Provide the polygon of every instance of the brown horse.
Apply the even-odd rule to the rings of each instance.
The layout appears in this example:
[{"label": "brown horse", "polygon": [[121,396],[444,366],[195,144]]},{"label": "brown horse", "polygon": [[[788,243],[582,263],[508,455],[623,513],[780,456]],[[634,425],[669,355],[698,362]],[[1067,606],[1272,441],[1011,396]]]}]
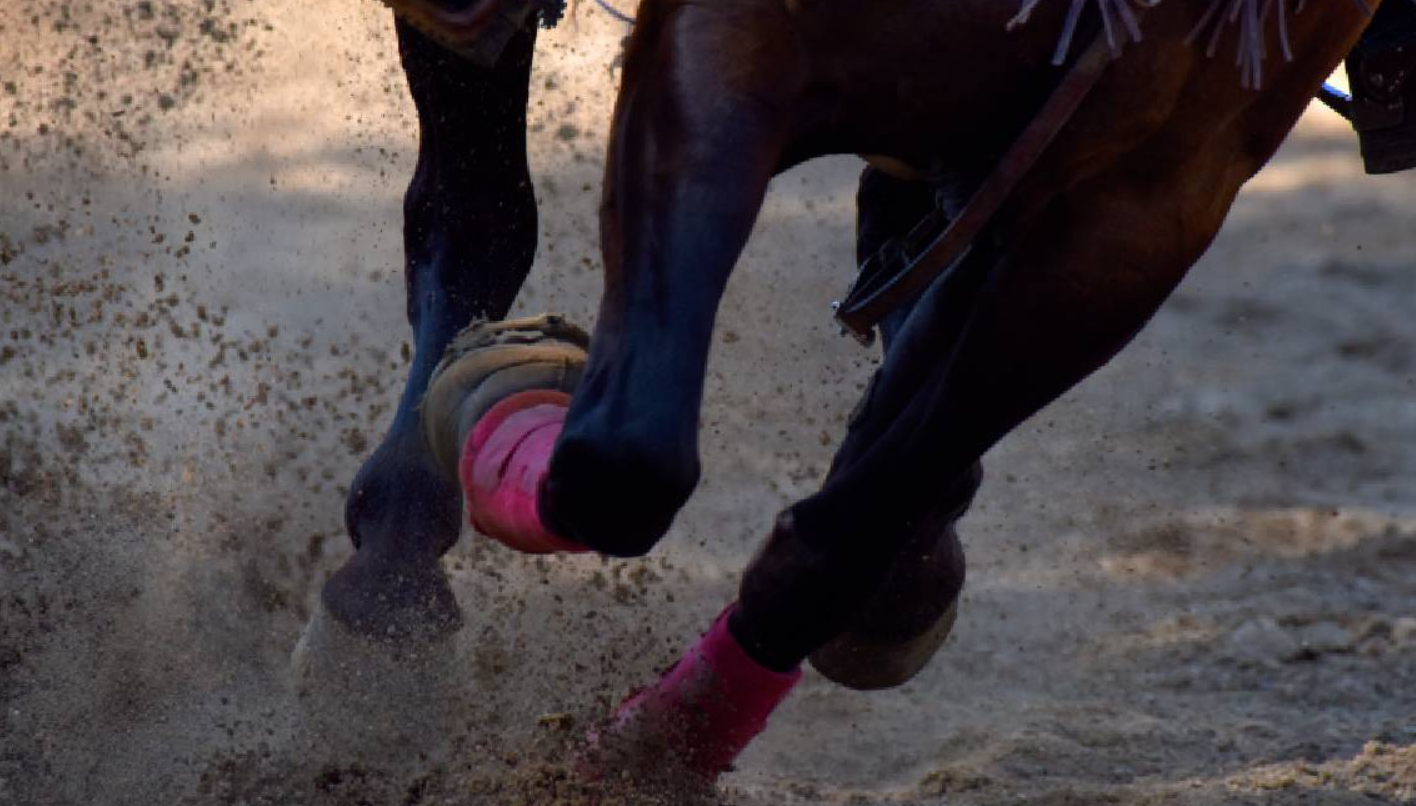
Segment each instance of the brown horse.
[{"label": "brown horse", "polygon": [[[642,556],[662,537],[697,483],[699,409],[715,310],[774,174],[805,160],[834,153],[882,155],[889,172],[868,168],[860,190],[862,257],[901,236],[939,204],[956,213],[1043,104],[1062,73],[1053,63],[1059,34],[1081,18],[1079,32],[1110,30],[1121,44],[1135,21],[1144,40],[1130,42],[1010,197],[964,262],[884,322],[886,359],[854,418],[822,490],[785,511],[744,577],[738,603],[705,641],[735,657],[706,664],[728,683],[683,682],[711,652],[702,643],[647,701],[642,696],[621,713],[611,734],[660,735],[682,712],[685,685],[741,705],[742,719],[713,712],[702,724],[680,720],[680,751],[703,754],[698,767],[711,776],[751,737],[807,657],[832,679],[864,689],[898,684],[919,670],[946,635],[965,570],[954,527],[978,486],[980,457],[1005,434],[1108,361],[1141,329],[1213,240],[1241,186],[1266,163],[1369,21],[1365,8],[1348,0],[1098,0],[1096,4],[1040,0],[1025,25],[1010,24],[1020,9],[998,0],[910,0],[873,4],[830,0],[644,0],[627,49],[605,172],[601,231],[607,282],[591,345],[566,412],[544,395],[496,462],[521,474],[520,524],[532,520],[534,549],[580,547],[615,556]],[[524,156],[489,168],[456,151],[454,125],[480,127],[482,139],[515,136],[531,39],[523,29],[493,68],[460,65],[404,26],[400,38],[423,125],[423,150],[409,204],[410,305],[421,352],[399,422],[412,418],[458,315],[499,318],[530,264],[524,245],[508,269],[484,269],[475,281],[492,289],[482,295],[450,293],[452,271],[437,256],[458,244],[451,223],[429,212],[470,198],[488,209],[494,201],[466,190],[486,178],[524,208]],[[420,445],[400,423],[356,482],[349,518],[362,550],[325,591],[330,610],[357,624],[398,580],[419,577],[456,536],[446,523],[459,445],[494,445],[502,419],[482,429],[457,399],[424,424],[434,446]],[[482,0],[472,12],[452,13],[432,0],[396,0],[392,4],[442,42],[467,43],[504,0]],[[404,543],[376,538],[414,508],[392,492],[400,471],[408,495],[436,503],[438,538]],[[484,235],[490,245],[524,242],[535,211]],[[561,369],[580,340],[558,324],[527,326],[556,342]],[[470,95],[492,111],[451,108],[476,75]],[[478,345],[507,346],[483,331],[462,347],[476,360]],[[472,512],[485,531],[497,532],[498,513]],[[513,92],[489,95],[501,75]],[[475,415],[497,402],[482,392]]]}]

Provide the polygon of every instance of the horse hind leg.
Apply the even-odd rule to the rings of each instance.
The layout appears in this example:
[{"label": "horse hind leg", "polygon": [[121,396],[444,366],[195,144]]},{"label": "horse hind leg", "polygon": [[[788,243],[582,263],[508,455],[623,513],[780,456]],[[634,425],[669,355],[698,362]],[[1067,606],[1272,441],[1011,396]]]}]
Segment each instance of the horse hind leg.
[{"label": "horse hind leg", "polygon": [[[867,618],[901,565],[912,562],[908,551],[933,513],[939,513],[986,450],[1026,419],[1108,361],[1142,327],[1213,238],[1226,210],[1223,174],[1210,183],[1181,183],[1126,170],[1124,165],[1046,206],[998,253],[976,252],[948,284],[933,286],[908,315],[821,491],[783,513],[770,539],[746,571],[732,628],[744,646],[769,668],[789,668],[827,647]],[[917,656],[897,662],[898,677],[917,670]],[[907,650],[922,644],[906,633],[896,643]],[[865,687],[899,681],[854,679]],[[1215,189],[1213,193],[1183,192],[1182,187]],[[915,628],[930,626],[927,619],[915,619]],[[1198,175],[1205,166],[1185,166]]]},{"label": "horse hind leg", "polygon": [[964,552],[956,526],[966,512],[982,480],[981,465],[975,464],[968,473],[941,489],[939,501],[910,532],[878,589],[844,630],[808,656],[812,666],[826,678],[855,690],[889,689],[906,683],[923,670],[949,637],[955,622],[966,575]]},{"label": "horse hind leg", "polygon": [[[966,512],[982,480],[982,468],[977,463],[958,479],[941,487],[938,503],[914,526],[879,589],[844,631],[812,654],[810,660],[815,669],[833,682],[859,690],[887,689],[909,680],[923,668],[947,639],[954,622],[965,577],[965,558],[956,525]],[[906,236],[921,220],[936,210],[938,189],[931,184],[898,178],[872,166],[862,172],[857,199],[857,261],[862,264],[893,240]],[[881,324],[882,343],[887,354],[914,307],[912,302],[891,313]],[[970,300],[966,288],[951,292],[955,318],[963,315]],[[869,392],[851,426],[865,415]],[[841,453],[832,472],[850,457]]]},{"label": "horse hind leg", "polygon": [[418,405],[445,347],[470,319],[504,317],[531,267],[536,245],[536,210],[525,153],[525,118],[534,30],[515,36],[495,66],[488,69],[454,56],[401,21],[397,24],[402,62],[418,112],[420,132],[418,164],[405,198],[404,217],[408,316],[416,348],[399,406],[385,438],[356,474],[346,504],[346,524],[357,551],[327,582],[321,596],[326,610],[341,624],[365,634],[444,633],[456,627],[461,614],[437,560],[461,534],[461,500],[457,486],[440,471],[422,435]]}]

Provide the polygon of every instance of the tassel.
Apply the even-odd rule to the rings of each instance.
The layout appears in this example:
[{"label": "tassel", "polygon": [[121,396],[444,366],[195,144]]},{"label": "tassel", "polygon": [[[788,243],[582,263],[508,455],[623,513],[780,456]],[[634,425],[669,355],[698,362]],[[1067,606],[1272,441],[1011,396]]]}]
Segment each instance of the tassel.
[{"label": "tassel", "polygon": [[[1065,62],[1070,51],[1078,22],[1089,1],[1095,3],[1101,16],[1106,37],[1113,56],[1119,56],[1122,48],[1128,42],[1140,42],[1143,38],[1138,19],[1132,5],[1147,8],[1156,6],[1162,0],[1072,0],[1052,61],[1053,65],[1061,66]],[[1012,31],[1027,23],[1033,11],[1042,0],[1024,0],[1023,6],[1007,25],[1007,30]]]},{"label": "tassel", "polygon": [[[1289,15],[1302,14],[1308,0],[1210,0],[1207,8],[1186,38],[1186,44],[1194,44],[1205,36],[1205,56],[1213,57],[1223,34],[1229,27],[1237,30],[1237,48],[1235,61],[1244,88],[1254,90],[1262,89],[1268,48],[1267,31],[1271,16],[1282,58],[1291,62],[1294,57],[1289,30]],[[1080,17],[1089,3],[1095,3],[1113,56],[1118,56],[1126,42],[1142,40],[1142,33],[1133,6],[1151,8],[1162,0],[1071,0],[1052,62],[1061,66],[1067,59]],[[1020,10],[1007,24],[1007,30],[1012,31],[1028,22],[1033,11],[1044,0],[1024,0]],[[1365,14],[1372,15],[1372,9],[1367,0],[1349,0]]]},{"label": "tassel", "polygon": [[[1213,57],[1223,32],[1231,26],[1237,29],[1237,42],[1236,65],[1240,71],[1242,87],[1257,91],[1263,87],[1263,64],[1267,57],[1268,46],[1266,38],[1269,18],[1272,12],[1280,51],[1285,61],[1292,61],[1294,57],[1289,32],[1290,4],[1294,15],[1302,13],[1307,5],[1305,0],[1219,0],[1210,0],[1210,4],[1185,41],[1191,45],[1208,32],[1205,50],[1207,57]],[[1372,10],[1365,0],[1349,0],[1365,14],[1370,15]]]}]

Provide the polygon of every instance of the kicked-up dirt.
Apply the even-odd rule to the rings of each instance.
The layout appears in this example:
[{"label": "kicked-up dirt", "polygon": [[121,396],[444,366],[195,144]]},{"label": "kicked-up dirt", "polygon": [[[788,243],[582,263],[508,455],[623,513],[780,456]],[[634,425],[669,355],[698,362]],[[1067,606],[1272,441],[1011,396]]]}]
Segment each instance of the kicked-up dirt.
[{"label": "kicked-up dirt", "polygon": [[[821,160],[780,177],[723,307],[703,415],[704,484],[659,550],[642,562],[517,557],[469,533],[445,561],[467,623],[449,643],[390,651],[354,644],[319,617],[319,584],[351,552],[341,524],[345,487],[389,419],[410,356],[401,277],[400,196],[415,159],[415,127],[386,12],[372,2],[167,0],[93,4],[15,0],[0,5],[0,804],[554,804],[717,801],[734,804],[1339,804],[1416,802],[1416,186],[1409,176],[1364,178],[1346,125],[1317,108],[1241,199],[1222,237],[1150,327],[1116,362],[1018,431],[988,457],[988,480],[963,530],[972,568],[955,635],[923,676],[895,691],[862,695],[810,674],[716,794],[627,793],[577,780],[571,754],[584,729],[678,654],[733,595],[738,574],[779,509],[816,487],[877,356],[838,334],[828,311],[852,275],[854,159]],[[543,224],[540,257],[517,308],[593,319],[600,279],[595,212],[620,25],[589,4],[539,43],[530,132]]]}]

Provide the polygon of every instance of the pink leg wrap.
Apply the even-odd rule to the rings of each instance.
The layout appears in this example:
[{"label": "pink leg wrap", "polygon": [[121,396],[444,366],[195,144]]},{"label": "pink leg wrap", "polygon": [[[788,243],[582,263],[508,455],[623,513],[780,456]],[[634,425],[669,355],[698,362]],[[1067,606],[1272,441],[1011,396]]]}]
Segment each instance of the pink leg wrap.
[{"label": "pink leg wrap", "polygon": [[555,443],[562,429],[570,399],[565,393],[550,389],[517,393],[499,401],[476,422],[464,445],[459,464],[459,474],[468,508],[470,522],[478,531],[518,551],[535,554],[586,551],[585,547],[554,535],[542,524],[537,507],[537,494],[541,481],[545,478]]},{"label": "pink leg wrap", "polygon": [[[728,619],[735,606],[730,606],[705,634],[657,684],[632,696],[619,707],[607,732],[606,743],[612,743],[616,734],[634,733],[661,740],[660,746],[695,772],[710,779],[729,769],[736,758],[766,726],[768,718],[802,677],[799,669],[784,673],[769,670],[750,658],[728,629]],[[600,737],[591,737],[592,744],[601,744]]]}]

